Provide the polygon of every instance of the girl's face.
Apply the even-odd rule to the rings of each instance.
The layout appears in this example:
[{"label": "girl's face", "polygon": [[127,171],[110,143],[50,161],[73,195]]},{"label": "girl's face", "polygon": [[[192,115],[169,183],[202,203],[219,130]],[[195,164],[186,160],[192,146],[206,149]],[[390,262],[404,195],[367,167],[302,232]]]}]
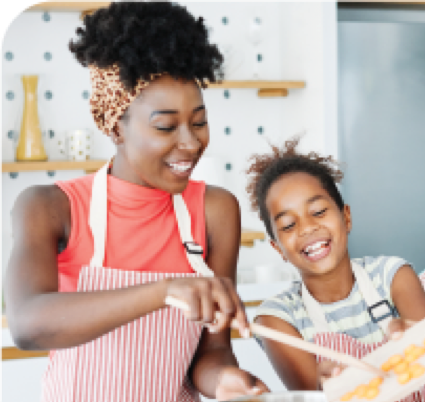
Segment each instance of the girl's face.
[{"label": "girl's face", "polygon": [[269,212],[272,227],[276,240],[272,241],[272,245],[282,256],[284,260],[288,261],[298,268],[303,277],[319,275],[332,271],[349,258],[347,247],[348,234],[351,229],[351,219],[349,206],[345,206],[342,212],[335,202],[323,187],[318,179],[306,173],[291,173],[283,176],[270,187],[266,199],[266,206]]},{"label": "girl's face", "polygon": [[141,185],[166,191],[173,194],[180,193],[186,188],[191,172],[209,143],[209,131],[206,112],[201,91],[194,82],[185,82],[164,76],[153,81],[129,107],[127,111],[127,117],[119,123],[120,136],[117,140],[120,157],[124,158],[130,180]]}]

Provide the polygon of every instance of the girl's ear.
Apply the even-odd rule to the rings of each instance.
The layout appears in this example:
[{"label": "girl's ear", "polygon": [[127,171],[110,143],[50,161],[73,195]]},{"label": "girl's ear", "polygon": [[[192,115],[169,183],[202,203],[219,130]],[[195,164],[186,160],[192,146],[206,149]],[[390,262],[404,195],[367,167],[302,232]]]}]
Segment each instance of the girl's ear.
[{"label": "girl's ear", "polygon": [[270,242],[271,246],[281,255],[282,259],[286,262],[288,261],[287,259],[280,248],[277,242],[276,241],[271,239]]},{"label": "girl's ear", "polygon": [[344,207],[343,211],[345,224],[346,224],[347,232],[350,233],[352,228],[352,222],[350,206],[345,204]]}]

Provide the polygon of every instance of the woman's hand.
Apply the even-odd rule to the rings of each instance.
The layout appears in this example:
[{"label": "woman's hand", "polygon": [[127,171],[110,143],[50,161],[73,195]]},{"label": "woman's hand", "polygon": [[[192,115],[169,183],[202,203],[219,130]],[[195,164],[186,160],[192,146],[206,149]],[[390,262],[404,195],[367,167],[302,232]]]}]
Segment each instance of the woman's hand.
[{"label": "woman's hand", "polygon": [[346,366],[336,362],[328,360],[325,360],[317,364],[318,380],[320,389],[323,389],[323,383],[327,380],[331,378],[335,377],[341,374],[342,372],[346,367]]},{"label": "woman's hand", "polygon": [[[206,324],[211,333],[219,332],[230,326],[230,322],[235,318],[238,324],[238,328],[242,337],[249,337],[249,326],[245,311],[244,306],[237,293],[235,287],[229,278],[221,277],[214,277],[210,278],[205,277],[201,278],[186,278],[170,279],[166,280],[166,291],[165,297],[172,296],[187,303],[191,310],[184,313],[187,318],[191,320]],[[221,313],[220,318],[216,321],[215,316],[216,310]]]},{"label": "woman's hand", "polygon": [[391,320],[388,326],[387,331],[387,336],[392,340],[397,340],[401,338],[406,330],[416,324],[416,321],[405,319],[400,318],[396,318]]},{"label": "woman's hand", "polygon": [[269,392],[271,392],[263,382],[248,372],[234,366],[230,366],[223,369],[220,373],[216,390],[216,399],[219,401],[225,401],[230,399],[234,399],[239,397],[252,395],[253,396]]}]

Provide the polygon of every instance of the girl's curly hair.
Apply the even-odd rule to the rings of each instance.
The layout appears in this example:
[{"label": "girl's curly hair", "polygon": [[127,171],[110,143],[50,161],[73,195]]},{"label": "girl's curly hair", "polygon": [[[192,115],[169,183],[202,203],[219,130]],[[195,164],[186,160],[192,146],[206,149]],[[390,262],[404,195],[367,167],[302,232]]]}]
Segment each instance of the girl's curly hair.
[{"label": "girl's curly hair", "polygon": [[314,152],[304,155],[297,152],[296,148],[301,138],[298,136],[290,140],[286,141],[281,149],[276,146],[270,144],[272,151],[270,154],[255,154],[248,159],[254,161],[246,171],[249,176],[248,183],[246,189],[249,195],[251,206],[253,211],[258,211],[261,219],[264,223],[268,234],[270,238],[275,239],[271,225],[270,217],[265,204],[268,191],[273,183],[285,174],[301,172],[309,174],[317,178],[323,187],[336,203],[341,210],[344,208],[344,202],[336,184],[341,182],[343,175],[338,164],[331,156],[323,157]]},{"label": "girl's curly hair", "polygon": [[173,77],[188,80],[198,80],[204,88],[207,82],[214,82],[223,78],[222,66],[223,58],[216,45],[209,44],[207,30],[201,17],[196,19],[188,12],[186,8],[175,3],[165,2],[113,2],[109,7],[99,9],[95,13],[84,18],[84,28],[79,27],[76,31],[78,38],[75,42],[71,40],[69,44],[69,49],[83,66],[93,64],[100,68],[105,68],[117,63],[120,69],[120,79],[129,91],[137,84],[138,79],[150,80],[152,74],[161,73],[167,73]]}]

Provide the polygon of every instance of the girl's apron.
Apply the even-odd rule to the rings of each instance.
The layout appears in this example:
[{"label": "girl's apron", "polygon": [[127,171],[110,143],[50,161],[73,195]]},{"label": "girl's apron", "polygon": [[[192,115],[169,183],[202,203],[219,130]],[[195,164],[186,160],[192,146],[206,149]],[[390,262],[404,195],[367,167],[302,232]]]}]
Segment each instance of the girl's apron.
[{"label": "girl's apron", "polygon": [[[186,319],[179,309],[164,308],[137,319],[83,345],[66,349],[56,350],[49,363],[43,382],[42,402],[196,402],[200,401],[198,392],[193,389],[187,377],[187,372],[198,345],[203,327]],[[213,272],[207,266],[202,257],[203,249],[192,240],[190,216],[185,203],[181,195],[173,195],[173,203],[179,231],[187,257],[195,273],[183,274],[128,271],[103,267],[105,248],[107,220],[107,181],[108,163],[95,174],[93,181],[89,215],[89,223],[94,241],[94,254],[89,266],[83,267],[80,272],[77,292],[88,292],[124,288],[169,278],[186,277],[213,276]]]},{"label": "girl's apron", "polygon": [[[309,317],[313,323],[316,331],[314,339],[314,343],[331,349],[340,352],[345,353],[360,359],[380,346],[387,342],[386,338],[381,342],[367,344],[359,341],[345,334],[336,333],[331,331],[326,319],[325,315],[320,305],[309,292],[303,282],[302,285],[302,299]],[[373,321],[377,323],[385,335],[389,323],[393,317],[392,309],[386,300],[383,300],[366,271],[359,265],[352,262],[352,268],[360,291],[365,301]],[[402,401],[404,402],[425,402],[425,386],[421,390],[414,393]],[[420,278],[425,288],[425,271]],[[324,360],[318,355],[317,360],[319,361]]]}]

